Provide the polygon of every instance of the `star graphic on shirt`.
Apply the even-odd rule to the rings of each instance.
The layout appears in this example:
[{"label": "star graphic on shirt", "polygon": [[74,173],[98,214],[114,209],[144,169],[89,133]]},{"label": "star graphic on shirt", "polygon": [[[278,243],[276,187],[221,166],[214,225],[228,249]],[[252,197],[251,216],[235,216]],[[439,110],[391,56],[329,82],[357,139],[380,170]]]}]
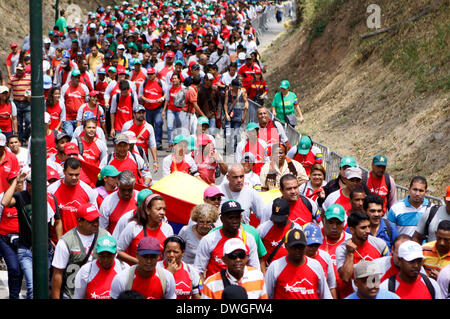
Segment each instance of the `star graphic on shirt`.
[{"label": "star graphic on shirt", "polygon": [[274,248],[275,247],[278,245],[278,242],[274,240],[274,241],[271,242],[271,244]]}]

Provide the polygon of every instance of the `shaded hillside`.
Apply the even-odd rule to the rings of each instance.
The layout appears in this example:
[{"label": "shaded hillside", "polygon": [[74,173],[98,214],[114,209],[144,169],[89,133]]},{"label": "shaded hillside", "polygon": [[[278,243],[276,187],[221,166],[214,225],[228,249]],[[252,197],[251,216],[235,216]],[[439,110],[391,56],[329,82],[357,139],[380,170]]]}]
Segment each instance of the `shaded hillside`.
[{"label": "shaded hillside", "polygon": [[[265,52],[263,61],[268,70],[266,77],[271,87],[276,88],[282,79],[287,78],[300,99],[305,121],[299,131],[310,135],[315,140],[344,156],[352,154],[363,167],[370,168],[371,159],[375,154],[382,153],[388,157],[388,171],[400,185],[407,186],[414,175],[422,175],[428,178],[431,195],[442,197],[450,180],[450,91],[450,6],[448,0],[380,1],[375,2],[381,7],[381,28],[389,27],[419,15],[416,20],[401,24],[393,31],[362,39],[359,35],[374,31],[366,27],[366,7],[374,1],[338,0],[298,0],[303,6],[303,21],[299,28],[292,27],[275,41]],[[428,8],[427,14],[420,15],[424,8]]]}]

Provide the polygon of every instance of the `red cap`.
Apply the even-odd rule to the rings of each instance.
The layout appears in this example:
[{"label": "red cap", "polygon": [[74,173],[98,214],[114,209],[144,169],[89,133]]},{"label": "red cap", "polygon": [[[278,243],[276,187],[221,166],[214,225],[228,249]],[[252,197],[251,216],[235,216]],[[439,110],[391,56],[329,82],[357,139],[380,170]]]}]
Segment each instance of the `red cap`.
[{"label": "red cap", "polygon": [[156,72],[156,70],[155,69],[151,67],[151,69],[150,67],[147,71],[147,74],[155,74]]},{"label": "red cap", "polygon": [[126,68],[124,66],[120,65],[118,65],[117,68],[117,74],[125,74],[126,72]]},{"label": "red cap", "polygon": [[51,167],[49,166],[47,166],[47,181],[54,179],[59,179],[59,175],[57,171]]},{"label": "red cap", "polygon": [[97,208],[94,204],[90,203],[86,203],[79,206],[76,213],[76,217],[85,219],[89,221],[92,221],[100,217],[100,214]]},{"label": "red cap", "polygon": [[166,57],[174,58],[175,55],[173,51],[168,51],[166,55]]},{"label": "red cap", "polygon": [[445,199],[448,201],[450,201],[450,185],[448,185],[446,189],[446,195]]},{"label": "red cap", "polygon": [[95,96],[99,94],[99,92],[95,90],[91,90],[93,91],[90,91],[89,96]]},{"label": "red cap", "polygon": [[11,43],[10,47],[13,48],[13,47],[17,47],[19,45],[15,42]]},{"label": "red cap", "polygon": [[224,48],[223,44],[218,44],[217,47],[219,49],[224,49]]},{"label": "red cap", "polygon": [[79,155],[79,150],[78,146],[74,143],[73,142],[69,142],[64,145],[64,151],[66,155],[75,154]]}]

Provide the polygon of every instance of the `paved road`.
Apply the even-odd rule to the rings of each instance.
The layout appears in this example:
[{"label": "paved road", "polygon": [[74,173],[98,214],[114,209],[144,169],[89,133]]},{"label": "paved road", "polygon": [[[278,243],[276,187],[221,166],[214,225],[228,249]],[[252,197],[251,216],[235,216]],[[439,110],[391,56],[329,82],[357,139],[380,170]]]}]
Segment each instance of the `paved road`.
[{"label": "paved road", "polygon": [[[264,48],[270,44],[279,34],[285,30],[283,23],[276,23],[276,19],[272,19],[274,20],[268,22],[268,28],[266,32],[261,35],[260,40],[260,44],[259,48],[260,52],[263,52]],[[166,151],[168,147],[167,140],[167,134],[164,125],[163,144],[163,150],[158,151],[159,170],[155,174],[152,170],[153,180],[155,181],[159,180],[162,176],[162,159],[170,153]],[[8,283],[7,275],[7,271],[0,271],[0,299],[8,299],[9,295],[7,281]],[[25,298],[26,294],[25,279],[22,286],[21,298]],[[111,150],[113,149],[113,145],[111,141],[108,141],[108,149]],[[222,175],[217,181],[217,183],[220,183],[223,177]],[[265,62],[267,65],[268,61]]]}]

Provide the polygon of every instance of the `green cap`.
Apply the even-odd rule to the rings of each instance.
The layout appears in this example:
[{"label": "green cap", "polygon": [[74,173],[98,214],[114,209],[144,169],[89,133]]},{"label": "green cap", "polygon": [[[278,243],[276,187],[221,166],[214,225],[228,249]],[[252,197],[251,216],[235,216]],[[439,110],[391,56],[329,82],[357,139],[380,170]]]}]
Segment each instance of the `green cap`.
[{"label": "green cap", "polygon": [[75,69],[71,72],[71,76],[73,77],[78,76],[80,76],[80,74],[81,74],[79,69]]},{"label": "green cap", "polygon": [[327,220],[328,220],[332,218],[336,218],[340,220],[342,222],[344,222],[346,213],[344,207],[339,204],[333,204],[329,206],[325,212],[325,216]]},{"label": "green cap", "polygon": [[184,141],[187,142],[187,141],[186,137],[180,134],[180,135],[175,136],[174,140],[173,138],[173,143],[174,145]]},{"label": "green cap", "polygon": [[108,69],[108,71],[112,71],[112,72],[116,73],[117,71],[116,67],[112,66],[111,65]]},{"label": "green cap", "polygon": [[147,197],[153,194],[153,193],[150,189],[146,188],[139,191],[137,198],[137,204],[138,208],[140,206],[142,202],[144,202]]},{"label": "green cap", "polygon": [[105,236],[100,237],[97,242],[97,246],[96,251],[97,253],[104,252],[108,252],[114,254],[117,252],[117,242],[115,238],[109,235],[105,235]]},{"label": "green cap", "polygon": [[376,155],[373,159],[373,164],[377,166],[387,166],[387,160],[386,156],[382,155]]},{"label": "green cap", "polygon": [[186,137],[186,141],[188,142],[188,150],[190,151],[197,150],[196,143],[196,139],[191,135]]},{"label": "green cap", "polygon": [[311,147],[312,142],[309,136],[302,136],[299,143],[298,148],[298,153],[302,155],[306,155],[308,154]]},{"label": "green cap", "polygon": [[208,124],[209,126],[209,119],[206,117],[202,116],[198,118],[198,125]]},{"label": "green cap", "polygon": [[341,168],[345,166],[356,167],[357,167],[357,165],[356,161],[353,157],[349,156],[347,156],[342,158],[340,165]]},{"label": "green cap", "polygon": [[259,129],[260,128],[258,124],[255,122],[249,122],[247,125],[246,130],[249,131],[256,129]]},{"label": "green cap", "polygon": [[101,176],[98,176],[102,179],[105,177],[115,177],[119,175],[121,173],[112,165],[105,165],[101,170],[99,175]]},{"label": "green cap", "polygon": [[108,32],[105,36],[105,38],[113,38],[113,34],[109,33]]},{"label": "green cap", "polygon": [[282,80],[280,86],[280,88],[284,89],[288,89],[290,86],[290,84],[288,80]]}]

